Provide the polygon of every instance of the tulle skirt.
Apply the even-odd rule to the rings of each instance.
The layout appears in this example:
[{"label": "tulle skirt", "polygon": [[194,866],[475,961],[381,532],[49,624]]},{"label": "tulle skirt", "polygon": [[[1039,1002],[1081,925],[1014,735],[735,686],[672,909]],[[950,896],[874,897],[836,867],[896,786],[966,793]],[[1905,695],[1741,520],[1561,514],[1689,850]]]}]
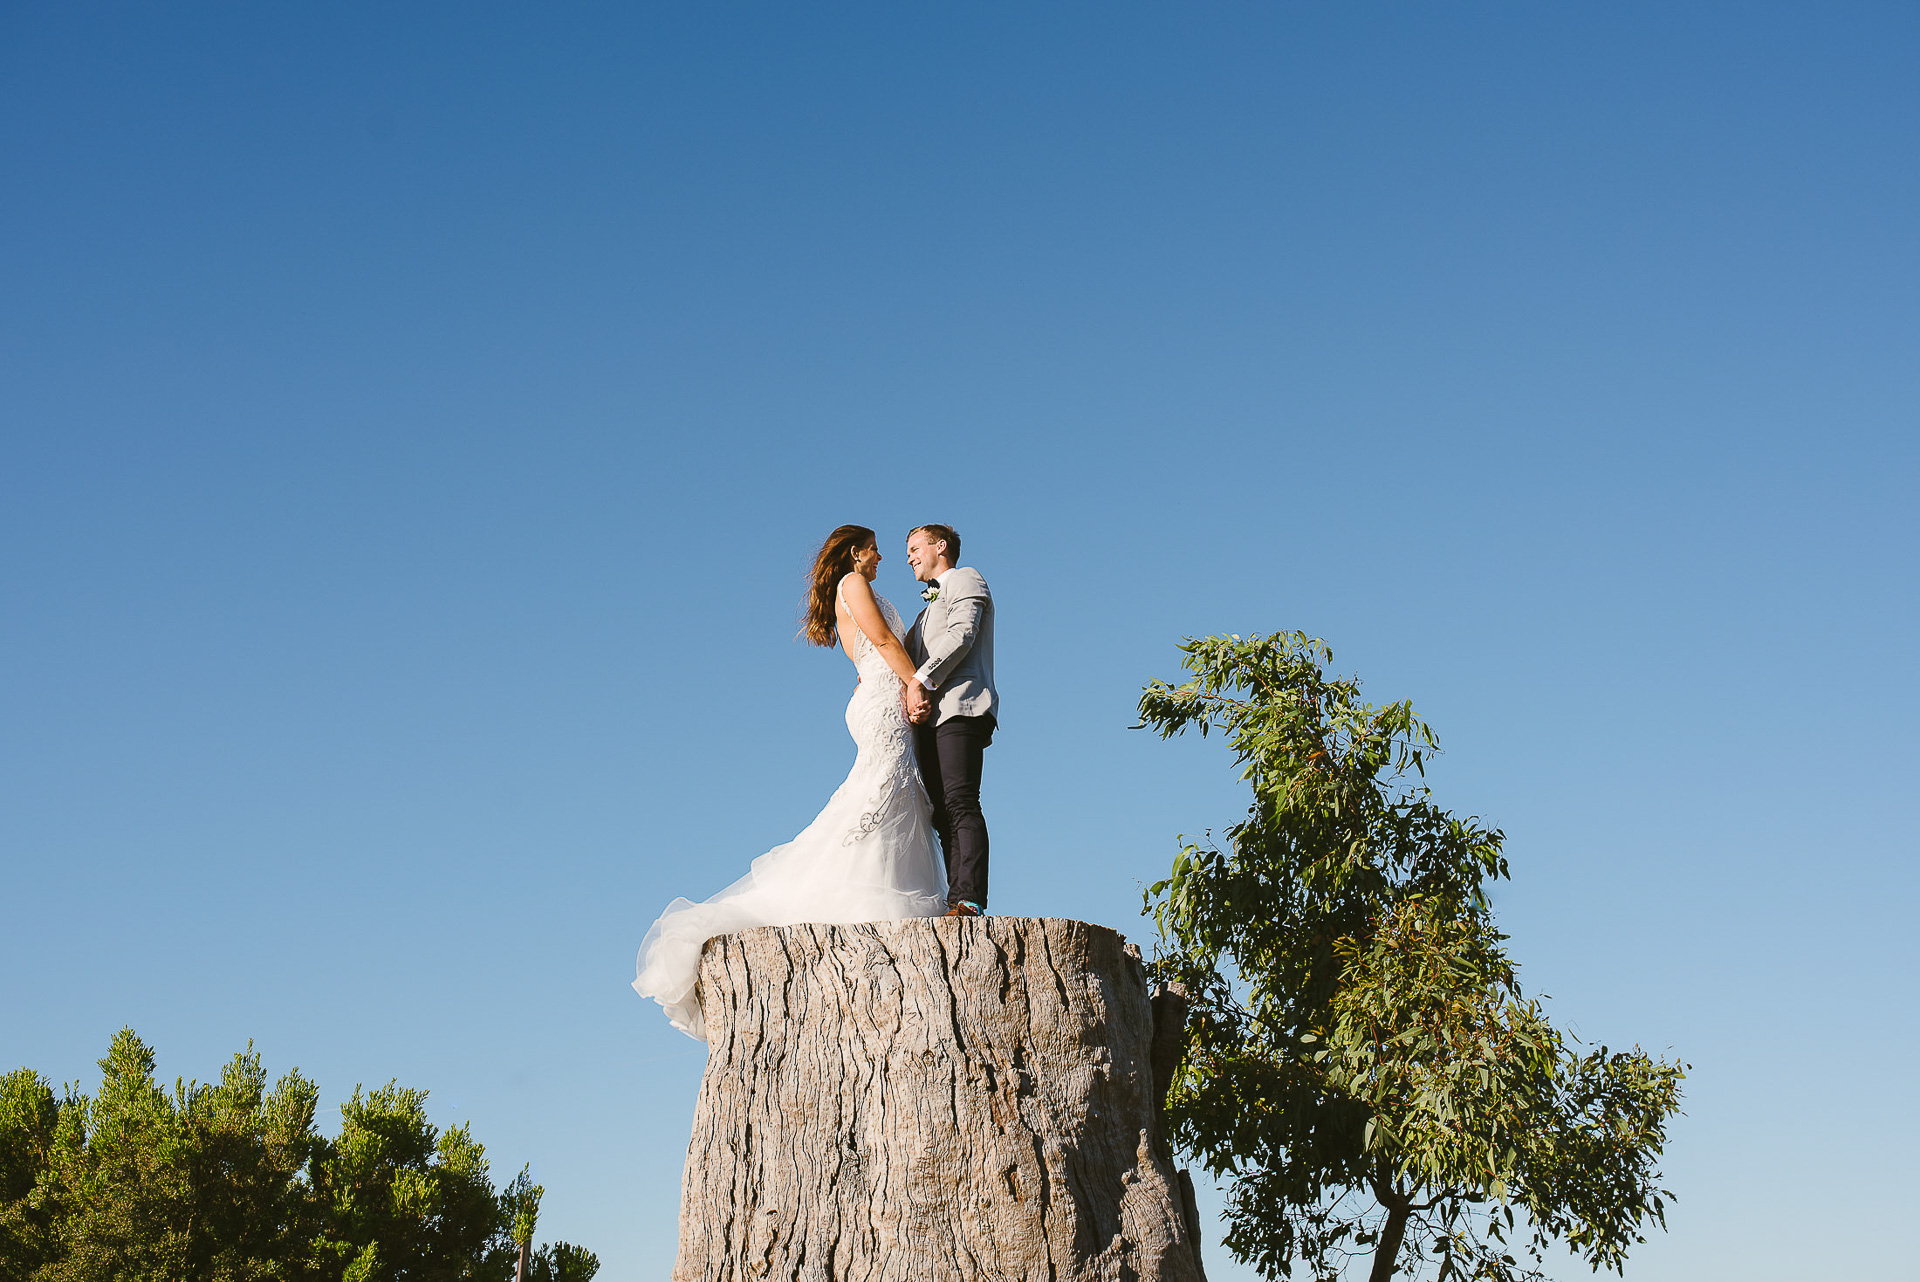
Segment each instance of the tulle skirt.
[{"label": "tulle skirt", "polygon": [[674,1026],[696,1038],[706,1037],[697,991],[700,954],[706,941],[718,935],[766,925],[879,921],[938,915],[946,911],[944,874],[931,824],[931,808],[912,756],[910,732],[898,715],[895,682],[867,680],[848,705],[848,725],[860,747],[851,772],[817,817],[796,838],[754,859],[745,875],[706,901],[674,900],[646,934],[639,952],[634,990],[659,1002]]}]

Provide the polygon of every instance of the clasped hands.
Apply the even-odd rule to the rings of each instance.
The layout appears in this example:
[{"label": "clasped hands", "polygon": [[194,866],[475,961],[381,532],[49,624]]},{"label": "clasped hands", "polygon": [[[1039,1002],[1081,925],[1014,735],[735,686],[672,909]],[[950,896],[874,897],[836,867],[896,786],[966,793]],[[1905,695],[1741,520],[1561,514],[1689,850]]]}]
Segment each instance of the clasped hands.
[{"label": "clasped hands", "polygon": [[923,723],[931,716],[933,705],[928,689],[916,678],[910,678],[904,683],[901,696],[903,713],[910,724],[918,725]]}]

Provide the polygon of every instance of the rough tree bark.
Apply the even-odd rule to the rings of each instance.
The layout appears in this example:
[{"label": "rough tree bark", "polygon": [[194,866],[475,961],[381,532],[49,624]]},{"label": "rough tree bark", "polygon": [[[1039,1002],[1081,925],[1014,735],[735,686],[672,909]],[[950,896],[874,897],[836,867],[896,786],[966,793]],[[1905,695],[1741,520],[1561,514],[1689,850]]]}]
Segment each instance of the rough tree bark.
[{"label": "rough tree bark", "polygon": [[1067,920],[994,917],[759,929],[710,941],[702,960],[701,996],[710,1049],[684,1180],[676,1282],[1003,1282],[1203,1282],[1195,1243],[1157,1111],[1165,1086],[1152,1081],[1153,1021],[1138,954],[1110,929]]}]

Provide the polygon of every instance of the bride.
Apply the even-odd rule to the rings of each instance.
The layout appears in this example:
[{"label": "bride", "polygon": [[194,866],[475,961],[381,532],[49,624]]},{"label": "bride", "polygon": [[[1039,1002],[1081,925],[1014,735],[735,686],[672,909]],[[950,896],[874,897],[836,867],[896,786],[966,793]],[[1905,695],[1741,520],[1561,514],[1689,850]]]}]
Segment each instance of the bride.
[{"label": "bride", "polygon": [[700,952],[708,938],[757,926],[868,921],[939,915],[947,910],[943,869],[935,844],[929,802],[915,762],[911,729],[902,707],[903,684],[916,671],[904,648],[902,620],[892,604],[870,587],[882,558],[872,529],[844,524],[829,535],[814,559],[803,636],[823,648],[839,644],[857,669],[858,681],[845,717],[857,750],[851,772],[817,817],[791,841],[754,859],[746,875],[703,903],[677,898],[651,927],[640,948],[634,990],[659,1002],[674,1026],[695,1037],[705,1037],[697,990]]}]

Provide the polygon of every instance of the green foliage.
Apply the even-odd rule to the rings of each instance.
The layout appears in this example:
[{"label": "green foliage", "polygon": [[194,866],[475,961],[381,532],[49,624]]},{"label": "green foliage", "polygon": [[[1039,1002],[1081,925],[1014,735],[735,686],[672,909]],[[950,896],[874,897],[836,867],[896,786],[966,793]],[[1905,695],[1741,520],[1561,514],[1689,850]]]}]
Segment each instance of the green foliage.
[{"label": "green foliage", "polygon": [[[24,1068],[0,1079],[0,1282],[138,1282],[185,1278],[224,1282],[432,1282],[512,1278],[517,1249],[511,1234],[526,1205],[527,1174],[496,1195],[482,1148],[464,1125],[441,1132],[426,1120],[426,1092],[389,1085],[356,1093],[342,1108],[341,1134],[329,1141],[314,1129],[318,1089],[296,1070],[268,1090],[261,1060],[251,1047],[233,1058],[216,1084],[177,1081],[170,1092],[153,1081],[154,1053],[128,1028],[116,1035],[104,1059],[99,1093],[90,1098],[70,1087],[60,1100],[39,1076]],[[557,1242],[533,1254],[543,1282],[587,1282],[599,1268],[591,1252]]]},{"label": "green foliage", "polygon": [[557,1241],[531,1255],[527,1276],[528,1282],[588,1282],[599,1269],[598,1258],[586,1249],[561,1241]]},{"label": "green foliage", "polygon": [[40,1172],[50,1163],[60,1109],[48,1084],[36,1073],[24,1068],[0,1077],[0,1282],[23,1278],[52,1255],[52,1220],[43,1208],[29,1201]]},{"label": "green foliage", "polygon": [[532,1183],[529,1169],[525,1167],[503,1193],[503,1201],[511,1218],[510,1238],[517,1246],[531,1245],[537,1219],[540,1200],[544,1194],[544,1187]]},{"label": "green foliage", "polygon": [[101,1060],[102,1088],[93,1100],[73,1093],[60,1105],[52,1147],[23,1200],[28,1211],[39,1211],[50,1232],[28,1277],[49,1282],[100,1278],[199,1277],[238,1282],[303,1276],[303,1243],[315,1227],[296,1179],[313,1154],[313,1086],[291,1073],[269,1095],[259,1058],[250,1048],[229,1062],[218,1084],[176,1083],[171,1093],[153,1081],[153,1053],[129,1030],[122,1030]]},{"label": "green foliage", "polygon": [[326,1208],[328,1231],[320,1244],[334,1260],[348,1261],[370,1282],[392,1279],[456,1279],[469,1276],[475,1265],[509,1250],[502,1237],[511,1212],[494,1193],[484,1152],[464,1125],[441,1133],[426,1119],[426,1093],[390,1083],[372,1092],[357,1089],[342,1107],[343,1129],[313,1173],[312,1189]]},{"label": "green foliage", "polygon": [[[597,1257],[583,1248],[562,1241],[530,1253],[526,1275],[527,1282],[586,1282],[599,1268]],[[524,1167],[502,1193],[501,1204],[509,1222],[508,1239],[517,1247],[531,1248],[544,1188],[532,1182],[530,1170]]]},{"label": "green foliage", "polygon": [[1508,1252],[1515,1231],[1535,1265],[1556,1238],[1597,1267],[1620,1268],[1643,1223],[1665,1224],[1657,1162],[1684,1069],[1635,1051],[1576,1053],[1521,990],[1492,918],[1485,885],[1508,874],[1500,832],[1441,809],[1423,783],[1437,740],[1406,703],[1367,705],[1355,680],[1328,678],[1328,648],[1299,633],[1192,640],[1182,646],[1192,679],[1176,687],[1154,680],[1140,699],[1142,723],[1166,736],[1222,731],[1254,796],[1246,818],[1227,830],[1225,846],[1183,841],[1170,876],[1145,894],[1162,940],[1155,975],[1185,989],[1192,1006],[1185,1057],[1168,1101],[1175,1141],[1229,1186],[1227,1247],[1271,1278],[1304,1264],[1317,1280],[1337,1277],[1351,1257],[1372,1254],[1374,1280],[1435,1260],[1440,1278],[1510,1279],[1533,1274]]}]

